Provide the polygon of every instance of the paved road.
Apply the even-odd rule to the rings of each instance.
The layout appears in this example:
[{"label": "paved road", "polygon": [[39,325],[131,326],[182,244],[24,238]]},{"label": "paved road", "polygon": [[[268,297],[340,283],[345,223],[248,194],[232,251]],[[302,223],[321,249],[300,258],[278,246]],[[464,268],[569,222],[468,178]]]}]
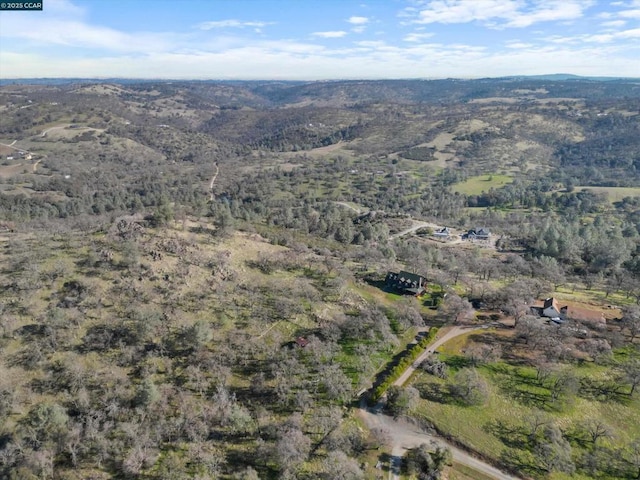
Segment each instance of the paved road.
[{"label": "paved road", "polygon": [[[497,480],[518,480],[518,478],[507,474],[487,463],[452,445],[442,438],[425,432],[415,425],[403,420],[396,420],[381,412],[385,403],[379,402],[374,408],[366,408],[366,400],[362,399],[358,413],[367,425],[369,429],[380,428],[386,431],[391,439],[392,453],[390,468],[390,478],[395,480],[399,479],[402,457],[407,449],[414,448],[424,443],[433,443],[447,447],[451,450],[453,458],[456,462],[467,466]],[[467,328],[456,326],[446,332],[426,349],[420,356],[393,385],[399,386],[404,385],[424,358],[450,339],[482,327]]]}]

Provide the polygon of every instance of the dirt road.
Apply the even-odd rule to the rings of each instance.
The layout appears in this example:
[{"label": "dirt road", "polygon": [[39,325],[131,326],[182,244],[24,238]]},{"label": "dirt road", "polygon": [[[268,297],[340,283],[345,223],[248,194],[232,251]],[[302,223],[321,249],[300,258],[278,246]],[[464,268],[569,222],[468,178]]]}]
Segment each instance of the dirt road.
[{"label": "dirt road", "polygon": [[393,235],[390,235],[389,238],[391,240],[407,235],[416,231],[422,228],[441,229],[442,227],[432,223],[416,220],[411,219],[413,225],[409,228],[401,231]]},{"label": "dirt road", "polygon": [[[63,125],[59,125],[48,128],[41,133],[41,137],[45,137],[48,133],[54,130],[65,129],[75,124],[61,124]],[[85,131],[89,130],[99,132],[104,132],[104,129],[99,129],[91,127],[85,126],[78,126],[73,128],[75,129],[73,130],[81,131]]]},{"label": "dirt road", "polygon": [[455,462],[462,464],[497,480],[519,480],[518,478],[503,472],[489,464],[448,443],[440,437],[424,432],[417,426],[403,420],[395,420],[391,417],[380,412],[383,405],[379,405],[371,409],[360,408],[359,414],[370,429],[380,428],[387,432],[392,441],[392,456],[390,468],[390,478],[399,479],[401,459],[405,451],[410,448],[414,448],[424,443],[445,446],[450,449]]},{"label": "dirt road", "polygon": [[41,133],[41,137],[45,137],[48,132],[59,129],[63,129],[68,127],[72,124],[63,124],[65,125],[60,125],[48,128]]},{"label": "dirt road", "polygon": [[456,337],[471,331],[480,329],[483,327],[468,327],[454,326],[434,342],[414,361],[412,365],[408,367],[406,371],[394,382],[394,386],[403,386],[415,371],[418,366],[425,360],[428,355],[432,353],[438,348],[449,340]]},{"label": "dirt road", "polygon": [[212,201],[215,199],[214,190],[213,191],[215,181],[219,173],[219,168],[217,162],[214,164],[215,168],[215,172],[210,182],[210,187],[209,185],[210,191],[210,201]]},{"label": "dirt road", "polygon": [[[417,426],[403,420],[396,420],[381,412],[385,403],[379,402],[374,408],[367,408],[364,398],[357,413],[364,421],[369,429],[380,428],[386,431],[391,439],[392,451],[392,456],[390,464],[390,479],[399,479],[402,457],[407,449],[414,448],[424,443],[433,443],[447,447],[451,450],[454,461],[467,466],[497,480],[517,480],[518,478],[505,473],[485,462],[474,457],[465,451],[456,447],[440,437],[424,432]],[[398,380],[393,384],[397,386],[403,386],[419,365],[427,356],[449,340],[466,333],[483,327],[476,327],[468,328],[456,326],[446,332],[425,350]]]},{"label": "dirt road", "polygon": [[19,151],[24,151],[28,153],[26,150],[21,148],[15,147],[13,146],[16,144],[17,140],[13,140],[11,143],[11,144],[0,143],[0,145],[11,148],[14,150]]},{"label": "dirt road", "polygon": [[[413,233],[422,228],[429,228],[435,231],[443,229],[443,226],[434,223],[411,219],[412,226],[399,232],[389,236],[389,240],[393,240]],[[334,201],[333,203],[340,205],[353,211],[359,215],[367,212],[364,210],[347,202],[341,201]],[[446,244],[457,244],[462,243],[462,238],[458,235],[452,235],[446,240]]]},{"label": "dirt road", "polygon": [[358,214],[361,214],[362,212],[363,211],[359,208],[353,206],[353,205],[346,202],[339,201],[335,201],[334,203],[345,207],[353,211]]}]

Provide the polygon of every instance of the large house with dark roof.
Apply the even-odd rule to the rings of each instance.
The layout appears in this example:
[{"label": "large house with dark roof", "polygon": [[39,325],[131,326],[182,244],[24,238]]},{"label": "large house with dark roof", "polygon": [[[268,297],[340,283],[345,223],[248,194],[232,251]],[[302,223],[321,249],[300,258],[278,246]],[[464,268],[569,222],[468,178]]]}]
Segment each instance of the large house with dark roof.
[{"label": "large house with dark roof", "polygon": [[490,230],[486,228],[480,228],[478,229],[470,229],[467,233],[463,235],[463,239],[467,239],[472,241],[475,240],[487,240],[490,238],[491,234]]},{"label": "large house with dark roof", "polygon": [[400,271],[399,273],[389,271],[385,279],[385,287],[404,293],[409,293],[418,296],[424,292],[427,283],[426,279],[420,275],[404,271]]}]

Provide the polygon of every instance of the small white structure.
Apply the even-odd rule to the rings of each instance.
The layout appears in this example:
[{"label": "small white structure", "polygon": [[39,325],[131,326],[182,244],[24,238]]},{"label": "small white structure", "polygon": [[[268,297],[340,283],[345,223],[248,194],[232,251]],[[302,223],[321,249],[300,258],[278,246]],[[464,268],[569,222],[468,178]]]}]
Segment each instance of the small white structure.
[{"label": "small white structure", "polygon": [[563,318],[566,313],[568,306],[560,307],[556,299],[552,297],[546,299],[543,306],[542,315],[549,318],[554,319],[559,319]]},{"label": "small white structure", "polygon": [[433,236],[441,238],[448,238],[452,234],[451,233],[448,227],[444,227],[440,229],[439,229],[434,232]]}]

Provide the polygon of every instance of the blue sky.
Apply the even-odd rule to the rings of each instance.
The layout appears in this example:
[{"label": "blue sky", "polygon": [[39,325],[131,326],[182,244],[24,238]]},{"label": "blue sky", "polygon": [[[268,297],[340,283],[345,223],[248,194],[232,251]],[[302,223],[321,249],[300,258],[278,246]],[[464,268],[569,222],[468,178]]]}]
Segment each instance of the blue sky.
[{"label": "blue sky", "polygon": [[590,75],[640,77],[640,0],[603,1],[599,0],[43,0],[43,11],[21,12],[0,11],[0,78],[35,77],[111,77],[201,79],[301,79],[478,77],[559,73]]}]

